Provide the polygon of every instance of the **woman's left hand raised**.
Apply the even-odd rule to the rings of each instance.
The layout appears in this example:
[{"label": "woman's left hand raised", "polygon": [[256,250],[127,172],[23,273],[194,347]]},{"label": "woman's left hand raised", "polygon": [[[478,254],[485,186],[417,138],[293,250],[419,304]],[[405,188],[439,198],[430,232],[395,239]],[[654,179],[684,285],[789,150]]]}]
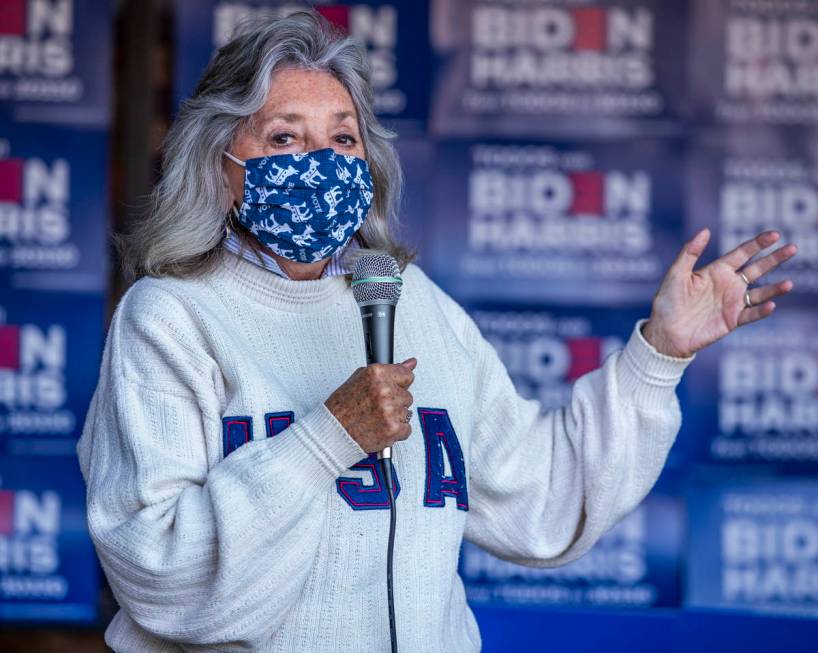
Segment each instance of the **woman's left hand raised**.
[{"label": "woman's left hand raised", "polygon": [[781,235],[773,231],[764,232],[709,264],[694,271],[694,267],[710,239],[710,229],[703,229],[687,242],[667,273],[654,299],[649,320],[643,327],[643,336],[660,353],[676,357],[687,357],[728,334],[740,326],[769,316],[775,308],[773,298],[789,292],[793,287],[792,281],[788,280],[749,289],[750,308],[746,304],[745,293],[748,289],[741,272],[751,284],[794,255],[798,248],[793,244],[784,246],[748,265],[751,258],[777,241]]}]

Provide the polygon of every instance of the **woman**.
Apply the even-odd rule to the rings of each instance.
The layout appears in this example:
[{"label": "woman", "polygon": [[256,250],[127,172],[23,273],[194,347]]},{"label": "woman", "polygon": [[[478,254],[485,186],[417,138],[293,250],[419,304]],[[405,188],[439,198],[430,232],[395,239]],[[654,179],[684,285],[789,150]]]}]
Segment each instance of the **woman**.
[{"label": "woman", "polygon": [[[693,353],[739,326],[771,314],[775,297],[791,290],[790,281],[749,290],[746,286],[795,253],[790,245],[748,265],[748,260],[779,237],[768,232],[696,272],[692,270],[710,235],[704,230],[686,244],[657,293],[650,318],[637,325],[626,347],[576,383],[569,405],[540,417],[538,404],[518,397],[502,364],[463,310],[427,278],[391,236],[401,175],[389,136],[374,120],[365,52],[310,12],[252,26],[217,53],[171,130],[153,211],[124,248],[128,267],[142,277],[121,300],[110,328],[98,384],[78,451],[87,486],[89,528],[120,609],[106,632],[106,642],[119,653],[173,651],[384,651],[390,648],[384,573],[389,517],[372,453],[394,443],[398,525],[395,560],[397,631],[401,651],[477,651],[481,640],[456,569],[463,536],[508,560],[539,566],[562,565],[584,554],[606,530],[641,501],[657,478],[681,421],[674,389]],[[392,253],[404,271],[396,325],[397,365],[361,366],[364,356],[359,312],[344,274],[355,256],[369,248]]]}]

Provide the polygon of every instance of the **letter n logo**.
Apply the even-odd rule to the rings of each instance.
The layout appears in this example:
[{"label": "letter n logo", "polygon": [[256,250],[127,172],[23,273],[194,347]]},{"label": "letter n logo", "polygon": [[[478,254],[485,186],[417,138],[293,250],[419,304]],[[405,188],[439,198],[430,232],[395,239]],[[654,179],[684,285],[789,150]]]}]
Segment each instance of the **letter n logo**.
[{"label": "letter n logo", "polygon": [[[468,496],[465,463],[461,447],[450,420],[448,413],[445,409],[427,408],[418,407],[418,414],[424,437],[426,456],[426,483],[424,499],[424,505],[431,507],[445,507],[445,497],[455,497],[457,509],[468,511]],[[449,462],[450,475],[445,475],[444,454]]]}]

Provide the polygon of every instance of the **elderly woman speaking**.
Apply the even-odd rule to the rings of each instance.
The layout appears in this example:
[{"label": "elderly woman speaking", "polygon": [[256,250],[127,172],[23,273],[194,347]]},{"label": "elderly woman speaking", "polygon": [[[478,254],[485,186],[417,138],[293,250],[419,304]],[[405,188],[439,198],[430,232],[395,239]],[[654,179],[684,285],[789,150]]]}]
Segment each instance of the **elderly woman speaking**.
[{"label": "elderly woman speaking", "polygon": [[[572,562],[643,499],[659,475],[681,422],[675,387],[696,351],[774,310],[771,299],[792,289],[789,281],[747,289],[754,281],[796,253],[792,244],[755,258],[779,237],[768,231],[697,271],[693,267],[709,240],[705,229],[684,245],[656,294],[649,319],[637,323],[626,346],[576,383],[568,406],[541,415],[539,404],[518,396],[500,359],[462,308],[424,275],[393,237],[401,177],[390,134],[374,120],[366,50],[311,12],[252,24],[217,53],[171,129],[151,211],[123,246],[126,265],[140,278],[121,299],[109,331],[99,379],[78,451],[87,486],[90,533],[120,609],[106,631],[106,642],[118,653],[189,651],[386,651],[391,635],[385,574],[390,515],[386,487],[372,453],[397,443],[392,471],[398,529],[394,547],[394,631],[402,651],[478,651],[481,639],[456,568],[463,537],[509,561],[546,567]],[[373,250],[389,253],[402,269],[403,287],[395,327],[396,364],[360,365],[365,360],[360,316],[347,275],[355,258]]]}]

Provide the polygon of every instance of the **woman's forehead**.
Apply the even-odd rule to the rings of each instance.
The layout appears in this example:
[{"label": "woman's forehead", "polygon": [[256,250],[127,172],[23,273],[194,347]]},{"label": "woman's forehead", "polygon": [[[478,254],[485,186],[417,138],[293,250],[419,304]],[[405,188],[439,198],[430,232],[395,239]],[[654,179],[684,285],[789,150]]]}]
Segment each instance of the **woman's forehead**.
[{"label": "woman's forehead", "polygon": [[259,113],[265,119],[281,119],[292,122],[307,115],[320,114],[328,117],[342,120],[347,117],[355,117],[356,111],[350,95],[341,82],[328,72],[288,68],[273,73],[271,80],[270,90],[264,106]]}]

